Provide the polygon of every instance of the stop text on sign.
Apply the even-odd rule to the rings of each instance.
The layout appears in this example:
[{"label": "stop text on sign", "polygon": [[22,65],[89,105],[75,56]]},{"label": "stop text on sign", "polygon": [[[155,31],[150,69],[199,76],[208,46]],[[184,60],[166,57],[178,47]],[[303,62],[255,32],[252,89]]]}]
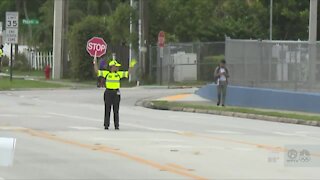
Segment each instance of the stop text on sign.
[{"label": "stop text on sign", "polygon": [[89,40],[88,40],[86,48],[88,53],[91,55],[89,56],[95,57],[93,56],[100,57],[107,53],[107,47],[108,47],[106,42],[102,39],[104,38],[96,37],[94,37]]},{"label": "stop text on sign", "polygon": [[98,51],[102,51],[106,50],[106,45],[102,44],[95,43],[91,42],[88,43],[88,48],[89,50]]}]

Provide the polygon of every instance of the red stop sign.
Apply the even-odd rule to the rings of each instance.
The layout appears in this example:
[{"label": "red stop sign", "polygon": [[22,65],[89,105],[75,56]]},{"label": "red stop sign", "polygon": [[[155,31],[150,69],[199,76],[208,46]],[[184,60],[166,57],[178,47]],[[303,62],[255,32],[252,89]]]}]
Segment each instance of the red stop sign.
[{"label": "red stop sign", "polygon": [[87,48],[86,46],[87,51],[90,55],[90,56],[94,57],[96,52],[96,57],[100,57],[104,55],[105,53],[106,55],[107,48],[107,44],[102,38],[96,37],[94,37],[90,39],[87,43]]},{"label": "red stop sign", "polygon": [[165,43],[165,35],[164,31],[160,31],[158,35],[158,43],[159,47],[163,48]]}]

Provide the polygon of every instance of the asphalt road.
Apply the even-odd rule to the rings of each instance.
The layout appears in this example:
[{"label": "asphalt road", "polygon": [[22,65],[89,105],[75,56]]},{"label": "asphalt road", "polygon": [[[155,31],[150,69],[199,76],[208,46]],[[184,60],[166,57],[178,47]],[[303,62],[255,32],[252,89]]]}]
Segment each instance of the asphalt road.
[{"label": "asphalt road", "polygon": [[[141,88],[122,89],[122,95],[120,111],[120,131],[115,131],[112,123],[109,131],[103,130],[103,112],[102,89],[70,90],[49,90],[0,92],[0,137],[12,137],[17,139],[13,165],[9,167],[0,167],[0,180],[48,179],[73,180],[84,179],[208,179],[320,179],[320,132],[318,127],[314,127],[211,115],[179,112],[152,110],[136,106],[136,102],[146,98],[161,97],[176,94],[193,92],[195,89],[186,89],[174,90],[139,87]],[[297,155],[291,159],[286,158],[291,150],[296,150]],[[301,154],[301,147],[311,154]],[[302,156],[308,160],[302,161]]]}]

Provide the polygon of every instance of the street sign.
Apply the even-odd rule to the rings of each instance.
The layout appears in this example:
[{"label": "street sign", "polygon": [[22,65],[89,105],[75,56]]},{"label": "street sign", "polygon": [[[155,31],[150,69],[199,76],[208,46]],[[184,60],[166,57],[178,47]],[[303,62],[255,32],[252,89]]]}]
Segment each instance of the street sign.
[{"label": "street sign", "polygon": [[107,44],[102,38],[96,37],[94,37],[90,39],[87,43],[87,48],[86,46],[87,51],[90,55],[90,56],[94,57],[96,52],[96,56],[99,57],[104,56],[102,55],[106,54],[107,48]]},{"label": "street sign", "polygon": [[165,43],[165,32],[164,31],[160,31],[158,35],[158,46],[161,48],[163,48]]},{"label": "street sign", "polygon": [[6,43],[14,44],[18,44],[18,34],[19,20],[19,16],[18,12],[6,12]]},{"label": "street sign", "polygon": [[38,25],[39,24],[39,20],[37,19],[23,19],[22,22],[23,24],[32,25]]}]

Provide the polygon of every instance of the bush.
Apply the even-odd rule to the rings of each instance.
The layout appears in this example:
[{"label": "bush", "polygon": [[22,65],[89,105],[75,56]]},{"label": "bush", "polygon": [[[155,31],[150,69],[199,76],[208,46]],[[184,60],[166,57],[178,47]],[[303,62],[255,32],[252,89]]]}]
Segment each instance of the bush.
[{"label": "bush", "polygon": [[200,69],[200,79],[206,81],[213,81],[214,79],[214,71],[215,69],[219,64],[221,60],[224,60],[224,55],[219,55],[215,56],[210,56],[204,57],[204,58],[201,64]]},{"label": "bush", "polygon": [[[30,69],[30,68],[27,58],[24,53],[20,53],[17,55],[18,56],[14,58],[13,63],[13,68],[14,70],[25,71]],[[9,70],[9,61],[10,61],[9,57],[5,56],[4,56],[2,60],[2,67],[7,67]]]},{"label": "bush", "polygon": [[14,61],[13,68],[14,70],[25,71],[30,69],[28,61],[26,56],[25,55],[25,54],[18,53],[18,54]]},{"label": "bush", "polygon": [[9,65],[9,58],[7,56],[3,56],[2,59],[2,67],[8,67]]},{"label": "bush", "polygon": [[107,26],[105,22],[102,17],[92,16],[88,16],[78,23],[72,26],[69,38],[70,47],[71,75],[72,78],[76,80],[90,80],[96,77],[93,72],[92,61],[93,58],[87,53],[86,49],[86,45],[88,40],[93,37],[100,37],[104,39],[107,43],[110,42],[110,34],[108,33]]}]

